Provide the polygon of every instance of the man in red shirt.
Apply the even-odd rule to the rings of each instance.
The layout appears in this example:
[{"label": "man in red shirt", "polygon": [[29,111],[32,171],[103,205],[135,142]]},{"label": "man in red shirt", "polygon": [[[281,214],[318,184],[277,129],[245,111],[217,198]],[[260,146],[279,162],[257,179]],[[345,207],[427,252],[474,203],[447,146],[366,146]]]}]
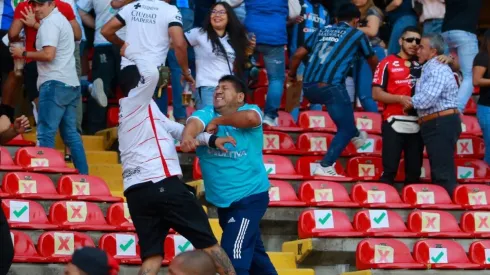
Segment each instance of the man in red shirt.
[{"label": "man in red shirt", "polygon": [[416,111],[412,107],[411,98],[414,93],[416,81],[420,78],[422,67],[417,61],[416,55],[421,39],[421,35],[417,28],[413,27],[409,27],[404,30],[399,42],[402,50],[397,54],[388,56],[380,62],[375,73],[373,81],[373,99],[381,102],[385,104],[383,115],[382,135],[383,139],[382,159],[383,163],[383,174],[380,181],[389,184],[393,184],[397,173],[402,152],[404,152],[405,164],[404,170],[406,175],[405,184],[407,184],[419,182],[423,158],[423,142],[420,134]]}]

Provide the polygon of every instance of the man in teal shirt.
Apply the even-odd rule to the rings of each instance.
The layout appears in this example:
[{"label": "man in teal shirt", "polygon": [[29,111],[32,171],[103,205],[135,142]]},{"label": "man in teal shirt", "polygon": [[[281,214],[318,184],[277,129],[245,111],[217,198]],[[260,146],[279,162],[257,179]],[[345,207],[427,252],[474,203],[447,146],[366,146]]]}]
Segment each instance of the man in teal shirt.
[{"label": "man in teal shirt", "polygon": [[[270,184],[263,164],[262,151],[263,146],[262,113],[258,106],[245,103],[246,85],[235,76],[228,75],[221,78],[214,94],[213,105],[197,111],[187,120],[187,124],[184,130],[181,145],[182,150],[189,151],[195,148],[199,160],[205,186],[207,201],[217,206],[220,225],[223,230],[221,245],[230,258],[236,271],[237,275],[260,274],[269,275],[278,275],[265,251],[260,232],[259,224],[268,206],[269,200],[268,191]],[[223,150],[217,148],[214,143],[216,138],[212,138],[209,142],[210,147],[196,147],[195,137],[204,130],[218,137],[231,136],[236,141],[235,145],[226,144]]]}]

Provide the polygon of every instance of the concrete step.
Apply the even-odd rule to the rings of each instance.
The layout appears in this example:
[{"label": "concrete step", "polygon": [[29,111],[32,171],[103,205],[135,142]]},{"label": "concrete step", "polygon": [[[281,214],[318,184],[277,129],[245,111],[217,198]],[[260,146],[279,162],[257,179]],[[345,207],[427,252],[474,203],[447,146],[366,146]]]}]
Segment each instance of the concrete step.
[{"label": "concrete step", "polygon": [[[105,150],[104,143],[104,137],[102,136],[94,136],[84,135],[83,134],[82,139],[84,145],[84,149],[90,151],[103,151]],[[35,142],[37,141],[37,138],[35,129],[33,129],[33,131],[29,133],[27,133],[23,135],[26,140],[29,140]],[[55,142],[55,148],[60,149],[64,149],[64,144],[59,133],[56,135]]]},{"label": "concrete step", "polygon": [[283,269],[296,270],[296,262],[294,253],[290,252],[268,252],[268,254],[274,266],[279,269]]}]

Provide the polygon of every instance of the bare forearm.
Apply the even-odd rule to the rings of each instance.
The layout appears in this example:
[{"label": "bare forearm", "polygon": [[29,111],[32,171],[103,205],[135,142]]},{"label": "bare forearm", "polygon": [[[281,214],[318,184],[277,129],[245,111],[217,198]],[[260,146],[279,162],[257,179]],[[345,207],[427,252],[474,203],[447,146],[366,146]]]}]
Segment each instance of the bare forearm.
[{"label": "bare forearm", "polygon": [[187,121],[187,122],[182,134],[182,137],[186,137],[191,136],[189,137],[195,138],[201,133],[204,131],[204,126],[199,119],[195,118],[192,118]]},{"label": "bare forearm", "polygon": [[174,49],[177,60],[180,67],[181,67],[182,71],[183,74],[187,74],[189,69],[188,65],[187,50],[187,44],[185,43],[183,43],[179,45],[178,46],[174,45]]},{"label": "bare forearm", "polygon": [[255,111],[246,110],[248,111],[239,111],[231,115],[226,115],[215,118],[213,122],[218,125],[222,125],[231,126],[237,128],[251,128],[256,127],[260,125],[261,121],[259,114]]},{"label": "bare forearm", "polygon": [[80,16],[82,20],[83,24],[90,28],[95,29],[95,21],[94,17],[84,11],[78,8]]},{"label": "bare forearm", "polygon": [[304,48],[302,47],[296,51],[291,60],[290,65],[290,70],[289,74],[291,75],[295,75],[299,66],[304,58],[308,53],[308,51]]},{"label": "bare forearm", "polygon": [[28,52],[26,53],[26,57],[27,59],[31,59],[37,61],[46,62],[50,62],[55,58],[46,52],[47,51],[42,50],[40,51],[32,52]]},{"label": "bare forearm", "polygon": [[120,38],[116,33],[102,33],[105,38],[110,42],[113,44],[118,46],[121,47],[125,44],[125,41]]},{"label": "bare forearm", "polygon": [[372,94],[374,100],[387,104],[395,104],[399,103],[399,96],[391,94],[386,92],[380,87],[373,87]]},{"label": "bare forearm", "polygon": [[4,132],[0,134],[0,144],[3,145],[10,141],[11,140],[18,135],[14,128],[10,128]]},{"label": "bare forearm", "polygon": [[220,275],[236,275],[236,273],[232,264],[229,258],[226,253],[219,245],[214,246],[203,250],[210,255],[214,262],[215,266],[217,270]]},{"label": "bare forearm", "polygon": [[474,82],[475,87],[476,86],[483,87],[490,87],[490,79],[486,78],[480,78],[480,79]]}]

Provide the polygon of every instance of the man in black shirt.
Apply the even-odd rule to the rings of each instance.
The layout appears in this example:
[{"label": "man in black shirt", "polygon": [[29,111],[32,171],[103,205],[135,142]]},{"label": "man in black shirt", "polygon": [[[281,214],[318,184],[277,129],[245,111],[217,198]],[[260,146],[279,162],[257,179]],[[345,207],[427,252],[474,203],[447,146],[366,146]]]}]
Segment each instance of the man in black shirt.
[{"label": "man in black shirt", "polygon": [[477,114],[478,120],[482,130],[485,143],[485,155],[484,159],[487,164],[490,164],[490,30],[487,30],[484,35],[480,51],[474,60],[473,67],[474,76],[473,77],[473,83],[480,88],[480,96],[478,101]]},{"label": "man in black shirt", "polygon": [[482,6],[483,0],[446,0],[446,12],[442,28],[444,40],[448,45],[450,49],[456,49],[460,61],[461,71],[463,75],[463,81],[459,89],[458,98],[458,107],[461,114],[473,92],[472,75],[472,69],[473,61],[478,51],[478,43],[476,35],[478,20]]}]

